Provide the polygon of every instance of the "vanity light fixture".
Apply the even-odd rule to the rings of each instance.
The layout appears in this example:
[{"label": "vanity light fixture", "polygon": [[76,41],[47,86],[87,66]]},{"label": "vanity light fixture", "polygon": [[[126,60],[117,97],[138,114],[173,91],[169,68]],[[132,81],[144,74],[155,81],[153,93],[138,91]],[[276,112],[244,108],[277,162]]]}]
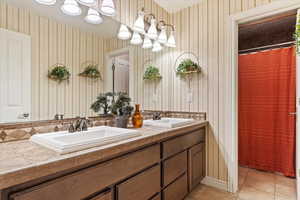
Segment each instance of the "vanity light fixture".
[{"label": "vanity light fixture", "polygon": [[158,32],[156,26],[156,19],[154,18],[151,19],[151,24],[149,29],[147,33],[147,36],[151,39],[156,40],[158,36]]},{"label": "vanity light fixture", "polygon": [[62,4],[61,9],[63,12],[64,13],[71,16],[77,16],[81,15],[82,11],[77,2],[78,1],[72,0],[65,0],[63,6]]},{"label": "vanity light fixture", "polygon": [[79,3],[87,6],[91,6],[95,4],[96,2],[96,0],[77,0]]},{"label": "vanity light fixture", "polygon": [[155,41],[153,45],[152,53],[153,52],[158,52],[162,50],[162,48],[161,44],[157,41]]},{"label": "vanity light fixture", "polygon": [[134,45],[139,45],[143,43],[143,41],[139,33],[135,32],[134,32],[131,40],[130,43]]},{"label": "vanity light fixture", "polygon": [[108,16],[115,16],[116,11],[114,1],[112,0],[102,0],[102,2],[101,9],[100,9],[102,14]]},{"label": "vanity light fixture", "polygon": [[145,34],[145,27],[144,18],[145,14],[143,10],[139,12],[138,17],[134,24],[133,29],[134,31],[138,33]]},{"label": "vanity light fixture", "polygon": [[165,46],[173,48],[176,48],[176,43],[173,29],[170,34],[169,38],[166,44],[165,45]]},{"label": "vanity light fixture", "polygon": [[121,24],[118,35],[118,38],[122,40],[126,40],[130,39],[131,35],[131,33],[126,25],[122,24]]},{"label": "vanity light fixture", "polygon": [[94,9],[90,8],[89,8],[87,16],[85,17],[85,21],[92,24],[101,24],[103,21],[103,19],[99,13],[99,12]]},{"label": "vanity light fixture", "polygon": [[56,0],[35,0],[37,3],[45,5],[54,5],[56,2]]},{"label": "vanity light fixture", "polygon": [[152,48],[153,45],[152,42],[148,36],[145,36],[144,41],[142,48],[146,49],[151,48]]}]

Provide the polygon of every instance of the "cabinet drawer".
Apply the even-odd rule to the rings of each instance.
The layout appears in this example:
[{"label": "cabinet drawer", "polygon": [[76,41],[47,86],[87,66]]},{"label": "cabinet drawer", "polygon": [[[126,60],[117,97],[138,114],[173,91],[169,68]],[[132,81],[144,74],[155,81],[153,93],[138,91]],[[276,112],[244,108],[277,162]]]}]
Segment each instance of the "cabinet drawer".
[{"label": "cabinet drawer", "polygon": [[160,166],[158,165],[154,167],[118,185],[117,186],[117,199],[120,200],[134,200],[132,199],[141,200],[147,200],[160,191]]},{"label": "cabinet drawer", "polygon": [[105,192],[101,194],[96,196],[96,197],[89,199],[90,200],[112,200],[112,192],[110,191],[106,192]]},{"label": "cabinet drawer", "polygon": [[189,189],[190,191],[196,187],[202,180],[205,176],[205,144],[203,143],[196,145],[190,149],[189,150],[189,173]]},{"label": "cabinet drawer", "polygon": [[65,200],[74,200],[86,198],[92,194],[102,190],[109,186],[126,178],[160,161],[160,145],[155,145],[138,151],[103,163],[80,171],[45,183],[14,194],[10,196],[10,199],[15,200],[57,200],[63,198]]},{"label": "cabinet drawer", "polygon": [[163,158],[165,158],[175,154],[186,149],[187,149],[192,146],[201,142],[205,141],[205,128],[202,128],[198,130],[182,136],[163,142]]},{"label": "cabinet drawer", "polygon": [[150,200],[161,200],[161,194],[159,194],[157,195]]},{"label": "cabinet drawer", "polygon": [[187,194],[188,192],[187,178],[187,174],[185,174],[169,186],[163,191],[164,198],[162,199],[167,200],[183,200]]},{"label": "cabinet drawer", "polygon": [[164,174],[163,183],[165,187],[185,172],[187,171],[187,163],[188,165],[187,158],[187,151],[185,151],[163,162],[163,170]]}]

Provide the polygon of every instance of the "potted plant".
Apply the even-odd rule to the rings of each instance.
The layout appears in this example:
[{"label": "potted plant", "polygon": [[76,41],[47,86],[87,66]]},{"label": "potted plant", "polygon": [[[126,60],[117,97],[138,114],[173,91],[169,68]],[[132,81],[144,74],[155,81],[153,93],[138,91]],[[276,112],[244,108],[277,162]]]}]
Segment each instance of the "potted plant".
[{"label": "potted plant", "polygon": [[176,70],[176,74],[179,75],[185,75],[193,73],[200,73],[201,71],[200,66],[196,63],[194,62],[190,59],[186,59],[182,61],[179,65]]},{"label": "potted plant", "polygon": [[60,83],[65,80],[69,81],[71,74],[69,71],[69,70],[65,65],[61,64],[56,64],[52,69],[48,71],[48,78],[59,82]]},{"label": "potted plant", "polygon": [[131,98],[126,94],[128,93],[121,92],[116,95],[117,98],[116,101],[113,101],[111,106],[110,107],[112,114],[116,115],[116,126],[122,128],[127,128],[129,118],[131,115],[134,108],[131,105],[130,107]]},{"label": "potted plant", "polygon": [[163,77],[160,74],[159,69],[157,67],[150,65],[146,68],[143,78],[145,80],[159,80]]},{"label": "potted plant", "polygon": [[79,74],[79,76],[86,77],[94,79],[98,79],[100,78],[101,80],[101,74],[99,70],[97,69],[97,65],[96,65],[91,64],[87,66],[84,70],[84,71]]},{"label": "potted plant", "polygon": [[103,93],[99,94],[99,95],[96,100],[91,106],[90,108],[95,112],[97,113],[100,112],[101,108],[103,111],[103,115],[107,116],[108,115],[109,115],[110,106],[110,102],[113,96],[113,93],[109,92],[105,93]]}]

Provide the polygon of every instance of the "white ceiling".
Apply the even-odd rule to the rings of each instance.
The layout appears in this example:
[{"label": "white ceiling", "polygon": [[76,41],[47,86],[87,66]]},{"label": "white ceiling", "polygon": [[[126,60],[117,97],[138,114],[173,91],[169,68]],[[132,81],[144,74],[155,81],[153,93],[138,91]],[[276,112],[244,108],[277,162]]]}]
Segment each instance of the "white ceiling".
[{"label": "white ceiling", "polygon": [[102,24],[98,25],[93,25],[89,24],[84,21],[84,18],[87,12],[87,7],[83,6],[81,7],[83,10],[83,14],[80,16],[74,17],[63,14],[59,7],[63,4],[63,0],[57,0],[57,3],[53,6],[46,6],[36,3],[35,0],[6,0],[8,3],[17,7],[23,8],[27,8],[40,15],[43,16],[53,19],[61,23],[72,25],[72,26],[77,27],[88,32],[93,32],[97,33],[97,34],[107,38],[116,37],[119,27],[119,22],[116,21],[111,18],[107,17],[104,17],[104,21]]},{"label": "white ceiling", "polygon": [[155,2],[163,8],[170,13],[174,13],[179,11],[183,9],[199,3],[204,0],[154,0]]}]

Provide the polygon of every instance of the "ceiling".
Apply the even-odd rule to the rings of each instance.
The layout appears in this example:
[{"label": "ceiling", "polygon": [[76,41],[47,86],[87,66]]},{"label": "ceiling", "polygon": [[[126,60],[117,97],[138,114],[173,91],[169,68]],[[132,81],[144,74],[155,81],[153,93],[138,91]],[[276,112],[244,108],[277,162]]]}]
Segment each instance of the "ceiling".
[{"label": "ceiling", "polygon": [[74,17],[63,14],[59,7],[63,4],[63,0],[58,0],[56,4],[53,6],[45,6],[37,3],[33,0],[8,0],[7,2],[10,4],[20,8],[27,8],[40,15],[40,16],[44,16],[57,21],[61,23],[72,25],[72,26],[77,27],[84,30],[88,32],[93,32],[98,34],[99,35],[107,38],[116,37],[119,27],[119,22],[116,21],[111,18],[107,17],[104,17],[104,21],[102,24],[98,25],[93,25],[89,24],[84,21],[85,14],[87,13],[87,7],[83,6],[82,5],[83,13],[81,16]]},{"label": "ceiling", "polygon": [[179,11],[183,9],[194,5],[199,3],[204,0],[154,0],[156,3],[170,13],[174,13]]}]

